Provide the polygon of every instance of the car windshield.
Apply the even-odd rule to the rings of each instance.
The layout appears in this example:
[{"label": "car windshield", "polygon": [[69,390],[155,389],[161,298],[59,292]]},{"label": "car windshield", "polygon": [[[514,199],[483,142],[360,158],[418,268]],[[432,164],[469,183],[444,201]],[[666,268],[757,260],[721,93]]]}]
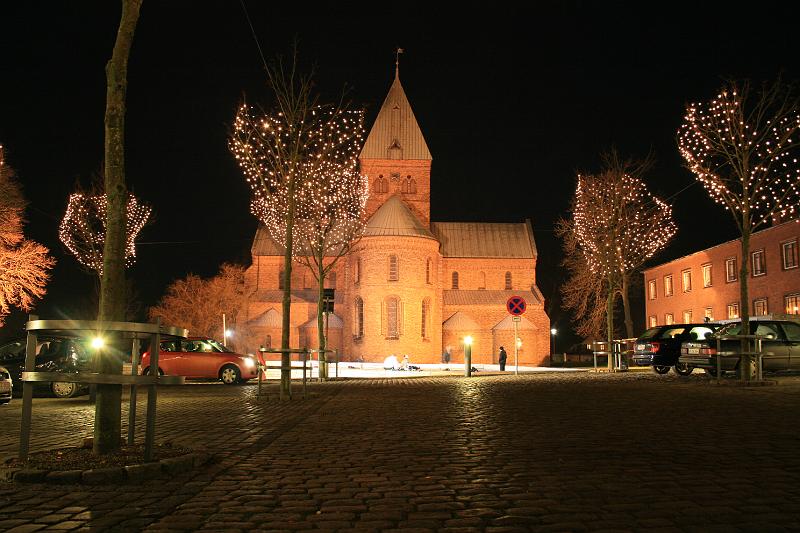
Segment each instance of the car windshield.
[{"label": "car windshield", "polygon": [[25,341],[14,341],[0,347],[0,361],[13,361],[24,357],[25,347]]},{"label": "car windshield", "polygon": [[646,330],[639,338],[639,340],[669,339],[677,337],[685,332],[686,328],[682,327],[671,327],[667,328],[659,327]]},{"label": "car windshield", "polygon": [[229,349],[220,343],[212,339],[207,339],[206,342],[212,346],[216,351],[231,353],[234,353]]}]

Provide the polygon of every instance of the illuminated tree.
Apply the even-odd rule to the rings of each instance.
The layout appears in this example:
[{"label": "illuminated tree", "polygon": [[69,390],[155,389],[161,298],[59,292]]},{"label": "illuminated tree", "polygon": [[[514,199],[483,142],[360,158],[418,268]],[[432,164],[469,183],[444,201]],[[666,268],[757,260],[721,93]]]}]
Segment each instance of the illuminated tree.
[{"label": "illuminated tree", "polygon": [[14,307],[27,311],[31,310],[35,300],[41,298],[46,292],[45,287],[49,279],[49,272],[56,262],[48,254],[48,249],[38,243],[25,239],[23,231],[25,200],[12,168],[5,163],[3,146],[0,144],[0,326],[2,326],[5,318]]},{"label": "illuminated tree", "polygon": [[246,329],[245,315],[249,299],[253,292],[253,285],[245,276],[245,268],[239,265],[223,264],[217,276],[207,279],[191,274],[170,284],[158,305],[150,308],[148,314],[151,321],[161,317],[162,323],[174,324],[187,329],[192,335],[205,336],[219,340],[223,339],[222,314],[224,313],[234,331],[234,345],[240,349],[244,348],[249,337],[249,333]]},{"label": "illuminated tree", "polygon": [[[800,140],[800,110],[797,94],[779,82],[764,85],[753,94],[748,83],[731,81],[725,84],[716,97],[708,102],[687,104],[683,123],[678,132],[679,149],[688,167],[703,185],[713,200],[730,212],[741,234],[740,305],[743,331],[748,333],[750,316],[748,282],[750,239],[752,232],[777,220],[786,220],[797,216],[800,199],[800,168],[797,151]],[[751,368],[752,363],[749,356],[744,356],[744,368]],[[751,372],[742,372],[744,379],[749,381]],[[743,352],[748,352],[747,341],[743,341]]]},{"label": "illuminated tree", "polygon": [[[607,287],[606,292],[607,341],[611,343],[614,333],[613,318],[616,293],[622,296],[628,338],[633,336],[633,327],[630,315],[629,295],[630,275],[666,245],[676,232],[669,205],[651,194],[638,176],[649,166],[649,162],[621,161],[614,151],[603,156],[605,169],[599,175],[579,175],[577,188],[573,203],[573,223],[577,244],[584,256],[590,271],[604,278]],[[613,365],[609,357],[609,369]]]},{"label": "illuminated tree", "polygon": [[[106,195],[77,192],[70,195],[65,215],[59,227],[59,238],[80,264],[102,277],[104,248],[106,231],[107,212],[107,202]],[[131,266],[136,260],[135,239],[148,220],[152,212],[151,207],[138,201],[133,195],[129,193],[125,218],[126,226],[125,267]]]},{"label": "illuminated tree", "polygon": [[314,224],[306,222],[317,207],[315,203],[333,201],[319,188],[325,179],[354,169],[363,128],[361,111],[350,111],[340,106],[321,106],[312,92],[311,78],[296,73],[296,58],[287,72],[282,63],[267,69],[269,82],[275,96],[275,108],[270,112],[257,112],[245,103],[240,107],[236,116],[229,146],[251,187],[252,195],[251,210],[266,227],[273,238],[284,247],[284,289],[283,300],[281,398],[290,396],[290,356],[288,352],[290,335],[291,274],[295,240],[310,234]]}]

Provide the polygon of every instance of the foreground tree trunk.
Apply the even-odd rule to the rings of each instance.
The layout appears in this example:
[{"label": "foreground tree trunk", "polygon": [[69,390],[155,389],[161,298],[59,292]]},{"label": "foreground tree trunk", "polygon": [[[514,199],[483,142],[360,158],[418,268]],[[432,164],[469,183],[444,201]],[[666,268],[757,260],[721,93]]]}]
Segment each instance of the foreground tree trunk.
[{"label": "foreground tree trunk", "polygon": [[626,272],[622,274],[622,287],[621,292],[624,314],[624,319],[626,331],[626,338],[634,338],[634,329],[631,314],[629,290],[630,292],[630,274]]},{"label": "foreground tree trunk", "polygon": [[319,362],[319,377],[322,379],[327,379],[327,359],[325,350],[327,349],[327,339],[325,334],[323,310],[324,306],[324,285],[326,274],[323,261],[324,257],[318,256],[317,264],[319,265],[317,278],[318,282],[317,322],[318,330]]},{"label": "foreground tree trunk", "polygon": [[285,240],[284,269],[282,311],[281,370],[280,399],[291,399],[291,362],[290,343],[291,323],[290,319],[291,307],[291,281],[293,246],[293,231],[295,206],[294,191],[295,184],[294,177],[290,177],[288,187],[288,209]]},{"label": "foreground tree trunk", "polygon": [[[741,226],[741,235],[742,233],[741,246],[742,258],[740,270],[740,300],[741,334],[746,335],[750,335],[750,330],[749,323],[750,319],[749,304],[749,287],[748,283],[749,265],[748,266],[750,245],[751,225],[746,217],[749,215],[749,210],[745,209],[742,215],[744,222]],[[752,374],[753,360],[750,355],[743,355],[740,360],[740,372],[743,381],[751,381]],[[747,354],[752,351],[750,347],[755,344],[748,339],[741,340],[741,349],[743,354]]]},{"label": "foreground tree trunk", "polygon": [[[124,129],[125,121],[128,60],[142,0],[123,0],[121,19],[111,60],[106,64],[107,86],[107,97],[105,117],[105,189],[108,201],[103,270],[98,319],[106,321],[125,321],[125,272],[126,216],[127,193],[124,169]],[[107,454],[119,448],[121,432],[121,385],[97,385],[93,447],[94,454]],[[98,352],[96,368],[99,373],[121,374],[122,362],[120,354],[124,352],[121,339],[110,339],[106,347]]]},{"label": "foreground tree trunk", "polygon": [[607,316],[607,348],[608,356],[607,367],[609,372],[613,371],[613,348],[614,326],[614,310],[615,288],[612,276],[610,274],[607,276],[608,282],[608,287],[607,306],[606,310]]}]

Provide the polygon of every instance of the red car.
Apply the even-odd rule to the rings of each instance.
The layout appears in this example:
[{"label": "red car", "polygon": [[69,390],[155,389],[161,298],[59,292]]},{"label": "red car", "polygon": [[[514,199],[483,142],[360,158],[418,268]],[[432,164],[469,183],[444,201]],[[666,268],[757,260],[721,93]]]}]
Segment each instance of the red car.
[{"label": "red car", "polygon": [[[202,337],[191,337],[185,340],[165,341],[160,344],[158,367],[159,375],[175,375],[193,379],[214,379],[230,385],[245,382],[250,379],[257,377],[258,372],[255,358],[233,352],[215,340]],[[145,352],[142,357],[141,366],[143,375],[150,375],[150,352]]]}]

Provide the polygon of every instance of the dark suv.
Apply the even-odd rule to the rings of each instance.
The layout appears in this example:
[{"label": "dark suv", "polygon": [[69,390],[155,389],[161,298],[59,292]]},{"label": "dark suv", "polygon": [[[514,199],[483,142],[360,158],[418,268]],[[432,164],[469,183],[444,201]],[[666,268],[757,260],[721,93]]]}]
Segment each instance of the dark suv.
[{"label": "dark suv", "polygon": [[[63,338],[39,337],[37,341],[37,352],[35,364],[35,372],[71,372],[90,371],[91,364],[90,357],[90,351],[85,348],[84,343],[79,339]],[[22,387],[21,379],[25,364],[26,346],[26,338],[20,338],[0,345],[0,365],[6,368],[11,374],[14,395],[21,395]],[[61,382],[35,382],[35,390],[48,392],[57,397],[66,398],[74,396],[88,389],[84,384]]]},{"label": "dark suv", "polygon": [[659,374],[666,374],[672,366],[676,374],[683,376],[689,375],[694,370],[694,366],[679,362],[681,346],[682,342],[702,340],[722,326],[718,323],[703,323],[701,324],[677,324],[658,326],[648,329],[636,341],[634,347],[633,363],[639,366],[652,366],[655,372]]}]

